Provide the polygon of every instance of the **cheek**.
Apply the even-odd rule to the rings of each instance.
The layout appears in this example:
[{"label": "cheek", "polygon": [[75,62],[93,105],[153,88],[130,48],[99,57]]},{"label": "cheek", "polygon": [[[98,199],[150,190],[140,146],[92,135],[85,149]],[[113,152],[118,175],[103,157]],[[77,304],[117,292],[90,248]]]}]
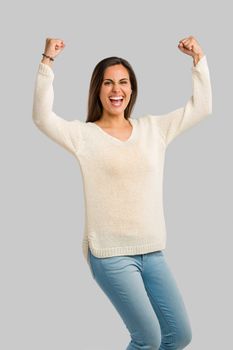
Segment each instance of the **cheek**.
[{"label": "cheek", "polygon": [[132,92],[130,88],[127,92],[127,96],[129,100],[130,99],[132,94]]},{"label": "cheek", "polygon": [[106,92],[102,89],[100,92],[99,97],[102,103],[106,100]]},{"label": "cheek", "polygon": [[106,99],[108,97],[110,90],[109,88],[102,88],[100,92],[100,98],[102,99]]}]

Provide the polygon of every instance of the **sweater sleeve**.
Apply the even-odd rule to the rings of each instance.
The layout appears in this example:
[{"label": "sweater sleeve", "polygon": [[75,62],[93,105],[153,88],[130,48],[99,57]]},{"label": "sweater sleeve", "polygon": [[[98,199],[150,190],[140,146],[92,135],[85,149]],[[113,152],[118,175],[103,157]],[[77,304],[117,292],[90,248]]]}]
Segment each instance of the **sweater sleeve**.
[{"label": "sweater sleeve", "polygon": [[162,135],[166,146],[176,137],[189,128],[190,128],[212,113],[212,91],[209,70],[206,55],[204,55],[198,62],[195,67],[194,64],[191,69],[192,71],[192,85],[193,91],[192,95],[187,102],[184,107],[179,108],[166,114],[158,116],[151,116],[153,120],[155,120],[160,131]]},{"label": "sweater sleeve", "polygon": [[81,125],[83,122],[76,120],[69,121],[62,118],[56,114],[53,110],[54,91],[53,88],[54,73],[50,66],[40,62],[36,78],[34,91],[33,102],[32,118],[36,126],[45,134],[54,141],[60,145],[73,154],[76,153],[79,148],[81,141]]}]

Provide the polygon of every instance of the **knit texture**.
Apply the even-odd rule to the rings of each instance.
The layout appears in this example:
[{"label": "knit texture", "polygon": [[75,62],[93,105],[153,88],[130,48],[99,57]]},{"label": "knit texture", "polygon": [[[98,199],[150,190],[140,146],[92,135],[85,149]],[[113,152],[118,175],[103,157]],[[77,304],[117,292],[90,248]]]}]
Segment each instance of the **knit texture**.
[{"label": "knit texture", "polygon": [[103,258],[120,255],[129,255],[142,254],[165,249],[167,238],[163,204],[163,176],[165,155],[166,149],[170,142],[183,132],[196,124],[212,113],[212,95],[210,78],[206,55],[199,60],[196,66],[191,66],[193,94],[184,106],[164,115],[146,115],[136,118],[129,119],[133,127],[131,135],[126,141],[122,141],[106,132],[95,123],[78,120],[67,121],[56,114],[53,109],[54,93],[53,87],[54,73],[51,67],[40,62],[35,83],[32,115],[34,123],[45,134],[72,154],[78,160],[81,170],[84,189],[85,209],[85,224],[82,244],[83,254],[89,264],[88,245],[94,256]]}]

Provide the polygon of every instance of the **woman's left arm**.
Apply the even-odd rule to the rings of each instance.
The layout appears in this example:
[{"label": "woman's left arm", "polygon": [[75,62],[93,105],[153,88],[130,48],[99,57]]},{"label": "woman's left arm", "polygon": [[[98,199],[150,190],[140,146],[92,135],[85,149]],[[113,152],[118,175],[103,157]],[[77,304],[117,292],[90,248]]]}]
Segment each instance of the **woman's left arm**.
[{"label": "woman's left arm", "polygon": [[193,89],[193,94],[184,106],[164,115],[156,116],[152,116],[153,120],[155,120],[163,137],[166,146],[177,136],[189,128],[193,126],[212,113],[212,92],[209,69],[206,56],[200,47],[195,38],[191,37],[180,41],[179,48],[185,53],[193,57],[192,75]]}]

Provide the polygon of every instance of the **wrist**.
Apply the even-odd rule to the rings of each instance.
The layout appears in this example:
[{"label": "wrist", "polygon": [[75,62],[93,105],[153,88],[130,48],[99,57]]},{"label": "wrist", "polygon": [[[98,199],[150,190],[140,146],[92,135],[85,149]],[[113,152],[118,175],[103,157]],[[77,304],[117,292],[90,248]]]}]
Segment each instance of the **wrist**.
[{"label": "wrist", "polygon": [[42,53],[43,58],[42,58],[41,62],[50,66],[51,67],[54,60],[54,59],[53,57],[48,55],[44,53]]},{"label": "wrist", "polygon": [[193,63],[195,67],[199,61],[204,55],[204,53],[198,53],[200,54],[196,54],[193,58]]},{"label": "wrist", "polygon": [[44,57],[41,59],[41,63],[43,63],[49,65],[51,67],[52,67],[53,61],[52,61],[48,58]]}]

